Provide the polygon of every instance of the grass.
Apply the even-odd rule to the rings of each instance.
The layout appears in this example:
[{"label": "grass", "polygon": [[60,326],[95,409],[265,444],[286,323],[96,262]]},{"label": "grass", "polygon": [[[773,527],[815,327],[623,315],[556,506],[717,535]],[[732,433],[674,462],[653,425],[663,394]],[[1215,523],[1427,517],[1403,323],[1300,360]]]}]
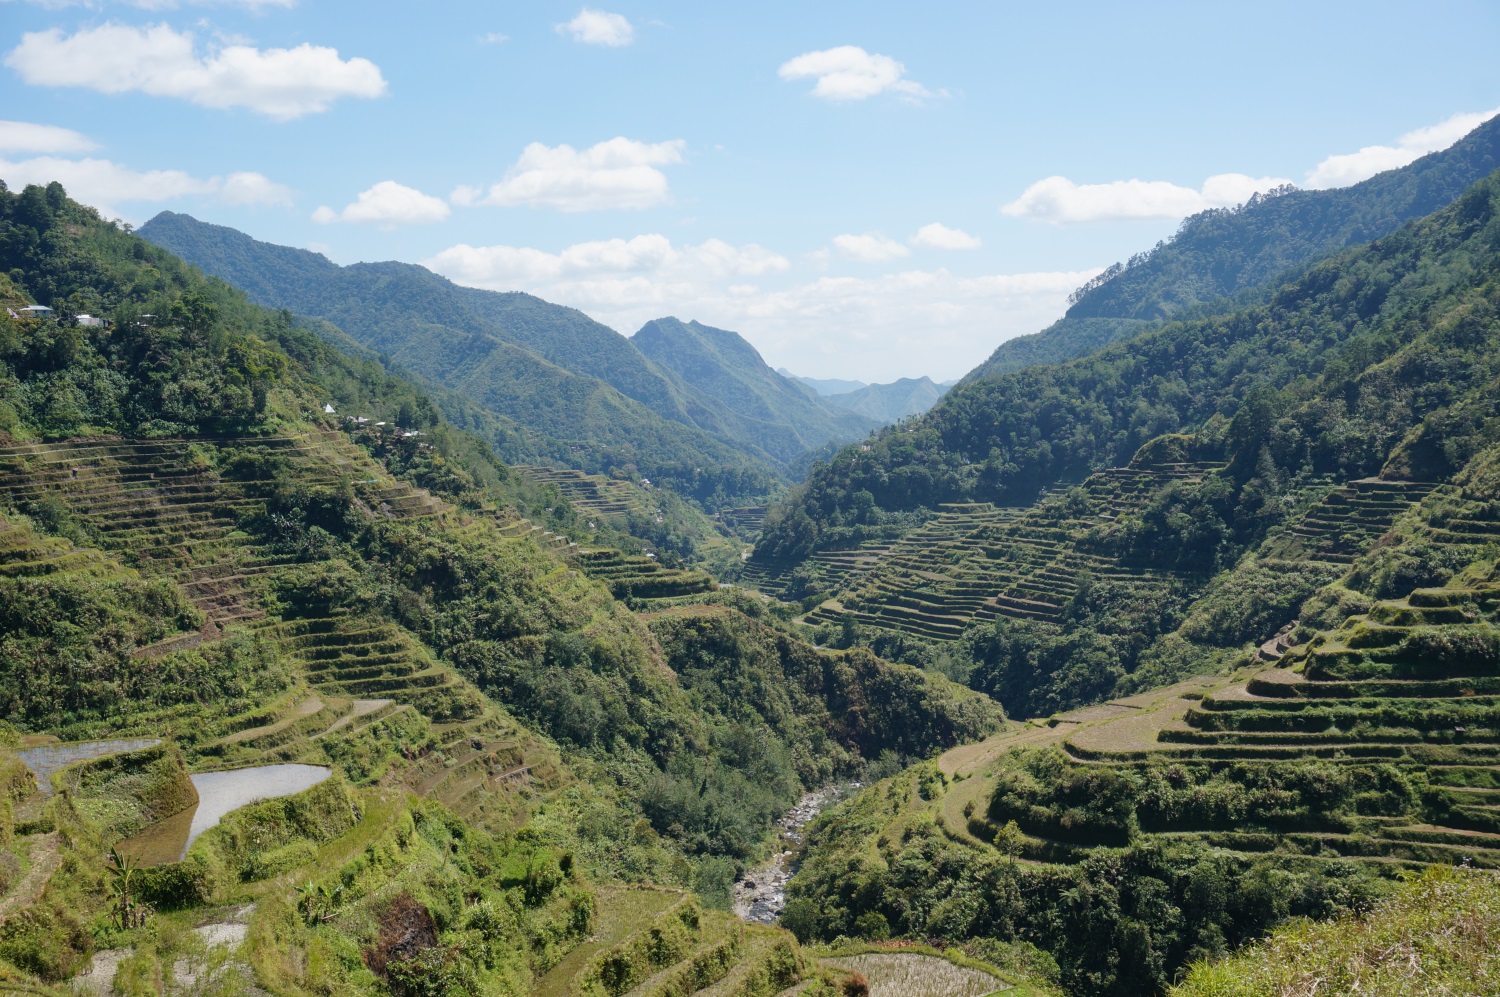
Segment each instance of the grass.
[{"label": "grass", "polygon": [[1010,987],[990,973],[974,968],[957,965],[941,957],[912,953],[865,953],[859,955],[822,959],[823,964],[863,975],[868,980],[870,997],[979,997],[999,991],[1010,991]]},{"label": "grass", "polygon": [[1183,983],[1171,991],[1172,997],[1327,997],[1379,994],[1383,997],[1417,997],[1421,995],[1491,995],[1500,993],[1500,879],[1491,873],[1435,867],[1378,905],[1365,918],[1317,923],[1301,922],[1276,932],[1271,938],[1225,961],[1193,965]]}]

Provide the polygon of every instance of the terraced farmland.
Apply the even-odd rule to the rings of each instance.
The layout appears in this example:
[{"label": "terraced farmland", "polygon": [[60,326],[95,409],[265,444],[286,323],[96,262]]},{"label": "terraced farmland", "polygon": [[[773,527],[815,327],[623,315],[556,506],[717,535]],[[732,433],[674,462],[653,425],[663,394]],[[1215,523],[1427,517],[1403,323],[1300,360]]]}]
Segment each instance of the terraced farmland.
[{"label": "terraced farmland", "polygon": [[1141,508],[1155,491],[1174,480],[1197,479],[1210,465],[1113,468],[1090,477],[1080,488],[1046,497],[1027,510],[999,508],[986,503],[946,504],[932,521],[883,552],[874,564],[856,562],[852,570],[829,576],[843,586],[840,593],[808,616],[810,622],[838,622],[847,613],[860,623],[941,640],[955,640],[970,623],[1002,617],[1050,621],[1058,619],[1085,575],[1108,581],[1130,595],[1149,598],[1152,591],[1173,583],[1169,574],[1126,567],[1113,558],[1086,550],[1078,541],[1086,532]]},{"label": "terraced farmland", "polygon": [[[956,640],[971,623],[997,619],[1058,621],[1084,579],[1110,586],[1113,599],[1147,602],[1160,598],[1170,587],[1192,582],[1176,573],[1133,567],[1087,546],[1089,532],[1107,531],[1114,522],[1141,509],[1161,488],[1174,481],[1198,479],[1215,464],[1162,464],[1110,469],[1091,476],[1079,488],[1047,496],[1028,509],[1004,509],[981,503],[944,505],[934,519],[893,546],[814,554],[819,581],[839,593],[807,616],[811,623],[837,623],[849,615],[858,623],[940,640]],[[1304,512],[1257,552],[1262,559],[1346,566],[1437,488],[1432,484],[1371,479],[1336,487],[1317,481],[1302,491],[1312,498]],[[1470,543],[1494,539],[1479,522],[1453,516],[1452,528],[1437,534]],[[777,580],[753,575],[753,565],[746,578],[774,591]]]},{"label": "terraced farmland", "polygon": [[710,592],[718,587],[712,577],[703,571],[665,567],[650,555],[628,555],[616,550],[580,551],[573,559],[583,573],[607,584],[617,599],[650,599],[673,598]]},{"label": "terraced farmland", "polygon": [[760,534],[768,507],[764,505],[721,510],[715,516],[741,538],[753,539]]},{"label": "terraced farmland", "polygon": [[[62,514],[99,550],[112,554],[149,577],[167,577],[183,587],[215,631],[265,615],[257,595],[267,577],[297,558],[279,554],[240,529],[242,519],[265,511],[268,494],[279,485],[276,478],[256,475],[225,476],[211,469],[205,448],[241,451],[272,459],[305,487],[348,485],[359,507],[382,518],[437,517],[447,509],[439,500],[377,471],[377,466],[341,434],[239,440],[130,442],[106,440],[0,447],[0,504],[43,516]],[[50,565],[69,568],[99,554],[77,553],[50,558],[31,556],[17,573],[45,570]]]},{"label": "terraced farmland", "polygon": [[1266,556],[1349,564],[1375,540],[1388,530],[1395,519],[1437,488],[1435,484],[1368,479],[1350,482],[1330,491],[1267,546]]},{"label": "terraced farmland", "polygon": [[[0,448],[0,505],[52,520],[78,537],[80,544],[39,533],[22,515],[0,516],[0,573],[17,578],[164,579],[177,584],[204,616],[203,626],[130,651],[138,659],[156,658],[230,637],[266,648],[261,657],[291,667],[292,688],[283,699],[228,716],[195,713],[156,715],[138,711],[131,721],[143,728],[182,727],[181,743],[197,769],[230,768],[277,762],[340,763],[352,778],[400,785],[444,803],[468,819],[508,826],[523,794],[559,783],[561,765],[554,752],[488,704],[471,684],[391,622],[343,612],[322,619],[280,619],[265,597],[278,574],[309,563],[305,554],[278,550],[240,528],[245,518],[263,513],[277,477],[234,473],[235,458],[251,454],[250,467],[274,467],[301,487],[348,486],[357,507],[370,516],[390,519],[439,518],[453,531],[484,529],[493,535],[557,546],[563,540],[500,509],[463,517],[442,501],[393,479],[341,434],[266,439],[130,442],[106,440]],[[406,754],[396,766],[368,761],[387,757],[395,744]],[[213,471],[207,448],[230,470]]]},{"label": "terraced farmland", "polygon": [[645,517],[656,516],[658,506],[648,489],[632,481],[616,479],[603,475],[589,475],[574,469],[564,469],[535,465],[515,465],[514,469],[539,483],[555,485],[561,493],[580,513],[613,521],[614,525],[623,526],[625,518],[632,514]]},{"label": "terraced farmland", "polygon": [[[1153,839],[1193,842],[1249,858],[1274,850],[1286,861],[1323,862],[1346,859],[1397,867],[1463,863],[1500,869],[1500,564],[1491,564],[1441,588],[1416,590],[1403,599],[1385,601],[1291,651],[1278,667],[1252,666],[1230,676],[1198,678],[1167,688],[1019,725],[985,743],[954,748],[935,763],[942,790],[930,799],[912,796],[913,812],[926,812],[952,841],[986,850],[999,846],[1002,825],[1014,820],[1022,833],[1008,847],[1029,862],[1076,862],[1101,845],[1123,847]],[[1122,774],[1120,807],[1108,821],[1093,824],[1059,808],[1022,805],[1015,786],[1039,779],[1063,785],[1092,771]]]}]

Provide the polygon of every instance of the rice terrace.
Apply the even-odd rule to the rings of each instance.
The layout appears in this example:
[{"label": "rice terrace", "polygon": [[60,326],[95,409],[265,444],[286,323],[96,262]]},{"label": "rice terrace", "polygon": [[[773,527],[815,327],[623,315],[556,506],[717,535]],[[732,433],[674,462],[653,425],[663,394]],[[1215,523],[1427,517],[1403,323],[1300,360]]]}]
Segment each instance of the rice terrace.
[{"label": "rice terrace", "polygon": [[1209,6],[925,4],[395,4],[289,0],[10,0],[0,10],[0,406],[0,997],[1422,997],[1500,995],[1500,65],[1500,10],[1482,0]]}]

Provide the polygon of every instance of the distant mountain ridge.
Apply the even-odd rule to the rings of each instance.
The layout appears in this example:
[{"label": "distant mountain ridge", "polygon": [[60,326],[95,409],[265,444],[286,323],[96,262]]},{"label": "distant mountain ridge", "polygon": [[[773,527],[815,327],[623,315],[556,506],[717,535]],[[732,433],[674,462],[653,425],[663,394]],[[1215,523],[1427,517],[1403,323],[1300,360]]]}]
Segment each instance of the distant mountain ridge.
[{"label": "distant mountain ridge", "polygon": [[902,378],[888,384],[872,384],[850,392],[826,396],[825,401],[865,416],[882,424],[888,424],[925,413],[945,395],[949,387],[933,382],[928,376],[917,378]]},{"label": "distant mountain ridge", "polygon": [[1109,269],[1075,293],[1065,317],[1040,332],[1006,341],[959,383],[965,385],[1030,366],[1064,362],[1150,330],[1205,303],[1225,300],[1255,287],[1267,287],[1298,265],[1384,236],[1405,223],[1438,211],[1500,165],[1500,116],[1479,126],[1455,145],[1349,187],[1323,190],[1293,190],[1258,196],[1239,209],[1215,209],[1187,218],[1174,238]]},{"label": "distant mountain ridge", "polygon": [[[809,392],[783,392],[783,384],[741,337],[719,330],[705,340],[702,326],[674,328],[678,345],[692,344],[694,359],[673,365],[643,352],[636,343],[576,310],[518,292],[503,293],[461,287],[419,266],[392,261],[338,266],[315,252],[260,242],[242,232],[164,211],[141,228],[139,234],[217,277],[244,289],[257,303],[332,322],[360,343],[434,384],[459,393],[550,443],[549,456],[595,471],[631,466],[698,498],[716,491],[748,497],[768,491],[807,450],[863,437],[875,424],[863,416],[816,404]],[[648,333],[639,343],[658,345],[662,329]],[[505,439],[493,442],[508,459],[531,456],[507,453]]]},{"label": "distant mountain ridge", "polygon": [[793,373],[784,367],[777,368],[777,373],[788,379],[796,381],[811,387],[816,393],[822,396],[845,394],[867,386],[867,382],[856,380],[834,379],[820,379],[800,376]]},{"label": "distant mountain ridge", "polygon": [[798,376],[783,367],[776,370],[782,377],[809,387],[819,395],[825,404],[856,413],[883,425],[921,414],[936,404],[956,381],[934,382],[928,377],[904,378],[886,384],[869,384],[858,380],[818,379]]}]

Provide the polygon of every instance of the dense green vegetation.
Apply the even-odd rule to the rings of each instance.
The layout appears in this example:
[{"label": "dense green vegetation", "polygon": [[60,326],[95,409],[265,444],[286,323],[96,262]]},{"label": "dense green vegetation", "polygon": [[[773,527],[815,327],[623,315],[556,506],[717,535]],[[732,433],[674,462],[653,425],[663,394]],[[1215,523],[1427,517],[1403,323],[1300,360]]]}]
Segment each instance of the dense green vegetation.
[{"label": "dense green vegetation", "polygon": [[735,437],[757,440],[755,444],[785,463],[831,441],[842,442],[862,437],[880,424],[894,420],[825,402],[809,389],[772,371],[752,345],[735,333],[669,317],[648,322],[629,339],[630,343],[661,368],[675,372],[686,385],[721,403],[722,417],[737,423],[730,431]]},{"label": "dense green vegetation", "polygon": [[1500,950],[1492,941],[1500,927],[1500,883],[1493,874],[1433,868],[1377,905],[1366,916],[1319,923],[1303,922],[1276,931],[1265,941],[1223,963],[1195,965],[1184,981],[1170,992],[1178,997],[1230,997],[1305,992],[1311,985],[1332,997],[1371,993],[1404,997],[1440,993],[1482,993],[1493,988],[1500,975]]},{"label": "dense green vegetation", "polygon": [[[1224,665],[1295,619],[1298,605],[1389,529],[1438,482],[1450,479],[1496,435],[1496,356],[1500,178],[1477,183],[1449,207],[1372,244],[1312,266],[1261,304],[1169,325],[1063,365],[1036,367],[973,382],[922,419],[881,432],[869,449],[845,449],[785,502],[772,507],[746,579],[814,607],[808,621],[855,632],[840,643],[865,643],[907,661],[931,660],[921,641],[951,642],[952,673],[997,697],[1013,715],[1043,714]],[[910,650],[893,651],[880,629],[916,637]]]},{"label": "dense green vegetation", "polygon": [[[1344,581],[1366,589],[1363,610],[1293,649],[1280,664],[1188,683],[1114,704],[1061,714],[1048,724],[1003,734],[979,749],[958,749],[879,784],[821,822],[783,920],[804,939],[901,936],[956,942],[979,937],[1032,943],[1052,953],[1070,992],[1136,994],[1164,989],[1185,964],[1218,958],[1289,917],[1325,918],[1364,910],[1389,891],[1394,873],[1435,864],[1500,868],[1500,824],[1494,813],[1500,719],[1493,701],[1500,654],[1493,623],[1500,608],[1500,583],[1493,541],[1454,539],[1429,519],[1393,548],[1435,542],[1470,562],[1442,587],[1418,589],[1401,599],[1373,600],[1367,587],[1383,551],[1371,551],[1351,567]],[[1276,973],[1309,980],[1312,965],[1250,963],[1194,971],[1204,993],[1266,992],[1239,978],[1242,967],[1257,981]],[[1477,965],[1440,946],[1428,971],[1464,979]],[[1477,512],[1471,475],[1453,494]],[[1318,936],[1335,942],[1349,932],[1317,929]]]},{"label": "dense green vegetation", "polygon": [[629,340],[578,312],[520,293],[503,294],[459,287],[419,266],[395,263],[364,263],[340,268],[315,253],[260,243],[235,231],[166,211],[141,228],[141,235],[245,290],[253,301],[330,321],[364,345],[457,396],[438,399],[459,409],[466,403],[497,416],[490,439],[508,461],[546,458],[591,472],[635,471],[715,509],[766,496],[784,477],[790,464],[809,448],[863,436],[875,423],[818,402],[773,373],[748,344],[734,334],[664,318]]},{"label": "dense green vegetation", "polygon": [[[777,994],[859,992],[858,967],[912,973],[902,954],[984,974],[1042,979],[1073,994],[1238,993],[1284,968],[1222,960],[1292,918],[1368,917],[1361,929],[1298,926],[1263,951],[1350,939],[1342,971],[1381,981],[1394,904],[1435,925],[1434,896],[1488,902],[1441,875],[1398,895],[1401,872],[1500,862],[1500,171],[1479,179],[1500,126],[1490,125],[1449,153],[1336,194],[1286,192],[1192,220],[1175,241],[1083,290],[1066,323],[1114,343],[1062,364],[982,372],[934,408],[818,465],[808,483],[768,513],[758,502],[821,435],[858,431],[722,330],[662,319],[630,340],[535,298],[469,292],[397,263],[344,267],[168,214],[151,225],[282,310],[271,310],[47,188],[0,192],[0,304],[51,303],[55,320],[0,318],[0,983],[58,984],[99,958],[123,993],[261,987],[279,993]],[[734,879],[766,854],[774,824],[809,789],[855,779],[872,784],[811,826],[780,931],[746,926],[727,915]],[[331,779],[236,811],[179,857],[158,839],[198,798],[190,775],[281,762],[327,766]],[[102,736],[160,740],[64,768],[41,792],[15,750]],[[1458,946],[1423,949],[1436,980],[1488,971]],[[716,586],[709,562],[786,601]],[[211,945],[201,927],[244,933],[237,950]]]},{"label": "dense green vegetation", "polygon": [[[617,993],[654,975],[768,997],[796,981],[805,965],[786,933],[746,928],[680,892],[595,885],[610,882],[699,889],[707,905],[727,906],[732,878],[763,850],[771,823],[810,787],[991,732],[1002,718],[992,702],[946,680],[863,653],[816,650],[742,614],[764,606],[744,597],[638,617],[602,580],[604,559],[650,572],[607,550],[593,563],[556,532],[582,524],[557,484],[506,468],[481,440],[449,423],[429,394],[376,361],[338,349],[341,334],[268,310],[73,202],[58,185],[0,193],[0,262],[7,305],[50,300],[58,321],[0,318],[0,596],[3,744],[128,735],[163,738],[163,747],[99,762],[48,800],[8,776],[0,873],[0,971],[54,982],[76,974],[96,950],[124,948],[117,985],[168,978],[194,959],[232,991],[250,978],[279,992]],[[326,764],[338,774],[311,791],[244,810],[194,844],[188,860],[126,875],[105,856],[121,836],[182,807],[181,773],[273,762]],[[253,901],[240,956],[205,947],[191,927]],[[645,607],[668,595],[712,600],[712,580],[698,587],[620,594]],[[79,327],[71,318],[82,311],[109,317],[107,326]],[[591,933],[607,940],[601,950],[577,947]]]},{"label": "dense green vegetation", "polygon": [[[1214,516],[1177,556],[1200,570],[1213,570],[1225,546],[1252,532],[1265,501],[1265,470],[1284,476],[1307,472],[1355,479],[1382,471],[1407,432],[1423,427],[1401,450],[1390,470],[1428,480],[1455,472],[1467,455],[1460,449],[1488,415],[1476,405],[1492,373],[1485,363],[1493,308],[1496,179],[1472,187],[1452,207],[1370,246],[1317,265],[1277,291],[1267,303],[1224,315],[1174,324],[1067,364],[1026,369],[952,391],[928,418],[883,431],[869,450],[846,449],[767,519],[766,558],[797,558],[834,540],[856,539],[894,513],[956,501],[1028,502],[1045,486],[1125,463],[1148,442],[1166,433],[1197,432],[1189,459],[1218,458],[1231,465],[1228,478],[1161,504],[1190,502]],[[1134,546],[1137,554],[1156,539],[1144,534]]]}]

